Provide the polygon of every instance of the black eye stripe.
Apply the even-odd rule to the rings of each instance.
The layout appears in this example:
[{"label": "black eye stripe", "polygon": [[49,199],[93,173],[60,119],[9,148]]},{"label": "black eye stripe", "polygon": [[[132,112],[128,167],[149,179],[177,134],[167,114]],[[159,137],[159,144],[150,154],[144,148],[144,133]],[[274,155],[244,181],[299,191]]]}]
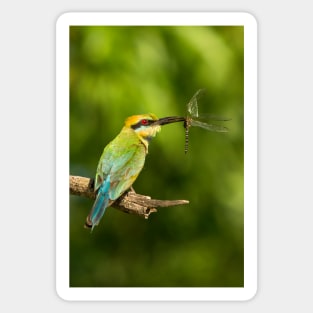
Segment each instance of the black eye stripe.
[{"label": "black eye stripe", "polygon": [[142,124],[142,120],[141,119],[138,123],[131,125],[131,128],[134,129],[134,130],[139,128],[143,126],[149,126],[155,122],[154,120],[144,119],[142,119],[146,121],[146,123],[144,124]]}]

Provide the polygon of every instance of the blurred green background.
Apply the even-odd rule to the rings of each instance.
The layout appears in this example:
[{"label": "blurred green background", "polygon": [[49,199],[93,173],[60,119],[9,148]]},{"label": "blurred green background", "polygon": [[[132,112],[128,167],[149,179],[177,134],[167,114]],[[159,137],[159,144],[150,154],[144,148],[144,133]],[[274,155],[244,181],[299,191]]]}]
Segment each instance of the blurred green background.
[{"label": "blurred green background", "polygon": [[199,128],[191,128],[189,135],[189,152],[184,155],[184,129],[181,123],[166,125],[151,143],[144,168],[134,185],[136,191],[156,199],[186,199],[190,201],[189,205],[161,208],[146,220],[136,216],[123,213],[113,208],[108,208],[98,227],[91,233],[82,226],[93,204],[92,200],[70,195],[70,286],[79,287],[242,287],[244,283],[244,243],[243,239],[244,211],[243,175],[244,171],[243,102],[243,76],[244,32],[243,27],[232,26],[202,27],[197,26],[157,27],[120,27],[76,26],[70,28],[70,174],[89,177],[94,177],[99,158],[105,145],[119,133],[127,116],[151,112],[160,117],[175,115],[185,115],[186,104],[198,89],[207,88],[206,97],[199,104],[199,111],[232,118],[225,125],[231,130],[227,133],[212,133]]}]

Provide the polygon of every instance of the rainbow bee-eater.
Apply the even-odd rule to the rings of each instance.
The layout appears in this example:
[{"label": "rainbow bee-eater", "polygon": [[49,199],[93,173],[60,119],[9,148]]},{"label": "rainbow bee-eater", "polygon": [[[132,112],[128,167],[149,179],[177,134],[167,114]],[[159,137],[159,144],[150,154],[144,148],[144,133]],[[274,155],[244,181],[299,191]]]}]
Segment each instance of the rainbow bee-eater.
[{"label": "rainbow bee-eater", "polygon": [[182,121],[186,120],[181,117],[167,117],[159,119],[153,114],[144,114],[142,115],[135,115],[127,118],[121,131],[104,149],[99,161],[96,173],[95,180],[94,189],[96,193],[96,199],[92,208],[86,220],[85,226],[92,228],[98,225],[107,207],[108,207],[126,191],[130,188],[138,176],[144,166],[145,158],[148,152],[149,141],[161,130],[161,125]]}]

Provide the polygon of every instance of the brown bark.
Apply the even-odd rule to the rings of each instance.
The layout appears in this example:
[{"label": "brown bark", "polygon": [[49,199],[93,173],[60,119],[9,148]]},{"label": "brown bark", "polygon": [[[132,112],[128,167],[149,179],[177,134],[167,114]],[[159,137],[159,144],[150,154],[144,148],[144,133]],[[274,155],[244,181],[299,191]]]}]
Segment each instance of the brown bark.
[{"label": "brown bark", "polygon": [[[143,217],[147,219],[151,213],[156,212],[158,207],[166,207],[187,204],[190,202],[187,200],[159,200],[153,199],[149,196],[142,195],[135,193],[132,189],[126,192],[111,205],[113,207],[124,212],[138,215]],[[93,189],[94,185],[94,179],[83,177],[70,175],[69,179],[70,189],[70,194],[82,196],[90,198],[95,199],[95,193]]]}]

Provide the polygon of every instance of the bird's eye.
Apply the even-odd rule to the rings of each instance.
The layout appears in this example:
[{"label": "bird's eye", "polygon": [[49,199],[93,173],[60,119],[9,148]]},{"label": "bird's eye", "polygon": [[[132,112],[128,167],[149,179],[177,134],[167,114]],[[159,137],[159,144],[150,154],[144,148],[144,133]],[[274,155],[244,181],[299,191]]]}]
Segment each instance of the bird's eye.
[{"label": "bird's eye", "polygon": [[146,119],[142,119],[141,122],[141,124],[145,126],[149,124],[148,120]]}]

